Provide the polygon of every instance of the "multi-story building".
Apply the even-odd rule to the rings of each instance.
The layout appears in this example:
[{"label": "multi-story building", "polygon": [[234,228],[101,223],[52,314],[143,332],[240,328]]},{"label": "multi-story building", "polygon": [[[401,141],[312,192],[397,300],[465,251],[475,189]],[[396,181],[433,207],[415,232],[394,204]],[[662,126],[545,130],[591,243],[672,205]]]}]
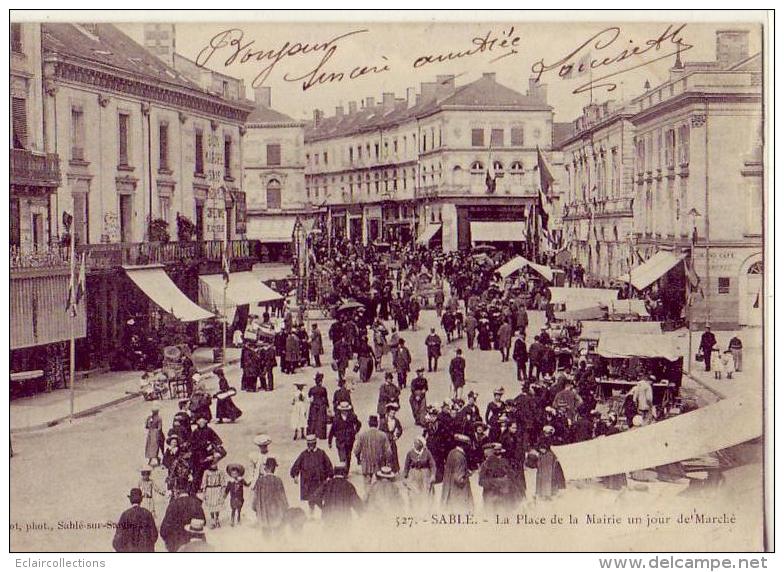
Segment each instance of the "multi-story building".
[{"label": "multi-story building", "polygon": [[[546,87],[532,81],[527,94],[521,94],[497,82],[494,73],[484,73],[477,81],[456,87],[454,75],[437,76],[437,81],[421,84],[418,95],[410,88],[404,99],[386,92],[378,103],[370,96],[359,105],[349,101],[348,110],[339,105],[333,117],[326,117],[317,109],[305,133],[306,161],[306,191],[311,203],[328,207],[330,233],[366,242],[394,238],[406,240],[440,240],[444,249],[448,251],[487,241],[515,243],[523,241],[527,207],[536,200],[541,181],[537,169],[537,147],[549,152],[552,142],[553,114],[546,98]],[[485,183],[489,173],[496,176],[494,189]]]},{"label": "multi-story building", "polygon": [[[68,255],[50,249],[50,243],[57,233],[57,193],[61,180],[59,156],[51,140],[46,138],[43,99],[41,25],[34,23],[12,23],[10,29],[10,95],[11,99],[10,182],[10,296],[12,371],[41,371],[49,384],[56,383],[52,376],[63,368],[53,368],[55,354],[58,360],[65,358],[64,343],[73,333],[78,339],[85,336],[85,314],[82,307],[74,318],[64,310],[70,276]],[[12,385],[12,392],[20,388]]]},{"label": "multi-story building", "polygon": [[183,265],[191,269],[177,283],[192,299],[197,295],[199,263],[219,263],[224,242],[228,240],[234,260],[249,256],[245,232],[245,204],[241,173],[243,125],[252,108],[247,102],[208,90],[155,57],[111,24],[44,24],[43,28],[44,110],[45,139],[51,142],[51,151],[61,154],[60,175],[63,183],[53,200],[52,236],[64,236],[63,213],[71,213],[78,251],[88,251],[91,271],[88,280],[88,311],[97,317],[89,322],[87,341],[93,356],[101,356],[119,345],[127,319],[137,313],[120,290],[124,283],[116,277],[122,266],[152,262]]},{"label": "multi-story building", "polygon": [[[695,323],[710,321],[716,326],[757,325],[761,322],[762,292],[762,237],[763,219],[761,54],[748,54],[748,31],[722,30],[716,32],[717,58],[712,62],[682,62],[678,54],[668,80],[654,87],[646,86],[644,93],[613,109],[612,103],[588,108],[575,124],[576,132],[561,142],[569,168],[562,171],[569,194],[563,213],[574,256],[595,277],[620,278],[629,257],[648,259],[661,252],[654,263],[641,271],[647,274],[637,285],[656,285],[672,317],[688,311]],[[692,307],[687,308],[687,269],[693,267],[705,296],[694,295]],[[631,228],[628,257],[624,245]],[[613,160],[612,149],[617,147],[620,158]]]},{"label": "multi-story building", "polygon": [[248,219],[248,238],[260,244],[260,258],[264,261],[276,261],[289,258],[293,254],[294,234],[297,218],[304,224],[313,218],[316,209],[312,209],[305,191],[305,177],[304,122],[298,121],[273,109],[271,105],[271,88],[262,86],[254,90],[256,107],[249,116],[246,123],[245,150],[243,164],[243,182],[247,197]]},{"label": "multi-story building", "polygon": [[634,192],[632,176],[634,131],[629,111],[612,100],[601,104],[593,104],[584,108],[583,114],[566,129],[561,130],[563,138],[555,143],[563,154],[563,169],[561,174],[563,197],[562,209],[564,241],[573,259],[581,262],[588,273],[597,279],[607,282],[629,271],[630,253],[634,219],[633,214]]}]

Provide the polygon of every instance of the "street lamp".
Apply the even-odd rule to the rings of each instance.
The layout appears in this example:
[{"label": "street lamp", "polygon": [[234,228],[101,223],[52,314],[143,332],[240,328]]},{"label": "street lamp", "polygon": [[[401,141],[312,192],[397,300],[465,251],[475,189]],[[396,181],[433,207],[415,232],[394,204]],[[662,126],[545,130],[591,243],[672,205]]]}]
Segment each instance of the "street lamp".
[{"label": "street lamp", "polygon": [[[691,375],[691,365],[693,357],[692,334],[692,313],[693,293],[690,291],[692,287],[690,277],[686,277],[689,282],[689,292],[687,312],[688,312],[688,336],[689,340],[688,347],[687,372]],[[690,255],[689,255],[692,272],[694,272],[695,261],[694,258],[694,250],[698,235],[696,220],[702,214],[693,207],[688,213],[692,223],[692,232],[690,238]],[[706,259],[706,264],[709,262]]]}]

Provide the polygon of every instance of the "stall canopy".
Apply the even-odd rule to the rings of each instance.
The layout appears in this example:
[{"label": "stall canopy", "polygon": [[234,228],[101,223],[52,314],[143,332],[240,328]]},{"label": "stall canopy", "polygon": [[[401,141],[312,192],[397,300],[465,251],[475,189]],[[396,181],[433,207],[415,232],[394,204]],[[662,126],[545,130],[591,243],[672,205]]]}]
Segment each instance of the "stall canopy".
[{"label": "stall canopy", "polygon": [[582,329],[580,337],[586,339],[599,340],[604,335],[620,335],[625,336],[648,335],[662,335],[661,322],[642,321],[638,322],[602,321],[597,321],[591,320],[582,322]]},{"label": "stall canopy", "polygon": [[565,478],[569,480],[587,479],[630,472],[687,460],[743,443],[759,437],[762,433],[762,425],[759,413],[762,407],[761,399],[756,393],[743,392],[705,407],[650,425],[611,436],[598,438],[569,445],[553,446],[552,450],[560,462]]},{"label": "stall canopy", "polygon": [[597,305],[567,310],[560,312],[553,312],[557,320],[573,320],[577,321],[592,320],[599,320],[605,317],[605,311],[601,305]]},{"label": "stall canopy", "polygon": [[524,227],[525,223],[522,221],[471,221],[470,225],[471,239],[472,243],[485,242],[522,242],[524,239]]},{"label": "stall canopy", "polygon": [[667,251],[659,251],[641,265],[631,270],[629,274],[622,276],[621,280],[628,282],[635,288],[639,290],[643,290],[652,284],[683,260],[684,256]]},{"label": "stall canopy", "polygon": [[432,239],[436,236],[441,229],[442,225],[438,223],[427,225],[417,239],[417,244],[428,245]]},{"label": "stall canopy", "polygon": [[[232,321],[236,306],[246,304],[254,306],[281,300],[282,296],[261,282],[258,277],[251,272],[230,273],[228,285],[226,289],[225,313],[228,320]],[[224,303],[223,299],[225,282],[222,274],[204,275],[199,277],[200,283],[199,294],[200,304],[219,314],[224,314],[222,310]]]},{"label": "stall canopy", "polygon": [[650,315],[645,305],[644,300],[634,299],[627,299],[625,300],[613,300],[609,309],[609,313],[615,315],[621,315],[634,314],[643,317],[649,317]]},{"label": "stall canopy", "polygon": [[276,218],[258,217],[249,217],[247,224],[247,238],[250,240],[257,240],[262,243],[291,243],[293,240],[293,234],[295,223],[295,217]]},{"label": "stall canopy", "polygon": [[496,270],[500,275],[504,279],[521,270],[527,267],[533,270],[549,282],[552,282],[554,273],[553,269],[544,265],[537,264],[521,256],[516,256],[501,266]]},{"label": "stall canopy", "polygon": [[123,266],[124,270],[134,283],[159,307],[183,322],[189,322],[207,319],[214,317],[212,313],[202,308],[187,297],[174,283],[166,273],[163,265],[152,265],[150,266]]},{"label": "stall canopy", "polygon": [[551,298],[550,302],[554,304],[565,304],[567,310],[577,309],[597,306],[598,305],[609,307],[613,300],[617,300],[618,290],[612,289],[586,288],[550,287]]},{"label": "stall canopy", "polygon": [[662,334],[637,334],[631,335],[627,333],[616,332],[612,333],[605,333],[600,336],[596,352],[604,358],[629,358],[633,357],[646,358],[662,358],[673,362],[682,356],[676,340],[670,336]]}]

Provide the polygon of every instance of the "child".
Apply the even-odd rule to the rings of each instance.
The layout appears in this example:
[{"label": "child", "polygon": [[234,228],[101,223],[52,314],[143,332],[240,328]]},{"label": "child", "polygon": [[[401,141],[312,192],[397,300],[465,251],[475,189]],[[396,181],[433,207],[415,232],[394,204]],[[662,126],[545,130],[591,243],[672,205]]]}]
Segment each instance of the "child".
[{"label": "child", "polygon": [[244,488],[251,485],[244,479],[245,469],[243,465],[231,463],[227,466],[226,470],[230,478],[225,487],[224,492],[224,496],[229,496],[231,512],[231,527],[241,523],[241,513],[244,502]]},{"label": "child", "polygon": [[309,402],[303,391],[306,384],[299,383],[294,384],[296,388],[292,402],[291,421],[291,426],[294,432],[293,440],[297,440],[298,436],[302,439],[305,439],[305,434],[308,418]]},{"label": "child", "polygon": [[151,477],[152,471],[152,467],[148,466],[143,466],[140,470],[141,475],[138,487],[142,492],[142,502],[141,507],[147,509],[152,515],[156,519],[155,496],[159,496],[164,497],[166,494]]},{"label": "child", "polygon": [[732,379],[735,369],[735,365],[732,353],[730,350],[725,350],[721,356],[721,368],[724,372],[727,379]]},{"label": "child", "polygon": [[203,500],[204,510],[209,512],[210,521],[209,526],[211,529],[220,527],[220,511],[224,503],[226,498],[224,489],[226,481],[223,473],[217,470],[217,465],[214,461],[207,472],[205,471],[202,482],[201,491],[203,494]]}]

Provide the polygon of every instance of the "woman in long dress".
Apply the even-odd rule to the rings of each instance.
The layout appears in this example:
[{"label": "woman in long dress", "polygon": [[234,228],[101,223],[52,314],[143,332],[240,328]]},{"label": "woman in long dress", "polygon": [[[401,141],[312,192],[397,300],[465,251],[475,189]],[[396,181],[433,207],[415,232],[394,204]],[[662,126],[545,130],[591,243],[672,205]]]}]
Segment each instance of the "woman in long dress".
[{"label": "woman in long dress", "polygon": [[316,435],[319,439],[327,439],[327,420],[329,404],[329,400],[327,390],[323,386],[323,373],[317,372],[315,378],[315,385],[309,389],[308,396],[310,403],[308,415],[307,433]]},{"label": "woman in long dress", "polygon": [[397,446],[397,441],[403,433],[402,425],[395,415],[399,409],[399,403],[392,402],[386,405],[386,414],[381,420],[379,429],[386,434],[389,440],[391,453],[388,465],[394,473],[400,472],[400,467]]},{"label": "woman in long dress", "polygon": [[404,462],[403,473],[404,482],[409,492],[410,503],[412,507],[423,508],[429,503],[433,494],[433,485],[436,473],[436,464],[432,454],[425,444],[425,440],[421,437],[417,437],[411,450],[407,454]]},{"label": "woman in long dress", "polygon": [[162,419],[159,415],[159,410],[157,407],[152,409],[151,415],[146,419],[145,428],[147,432],[146,436],[145,451],[145,457],[150,465],[153,459],[160,462],[159,454],[163,452],[164,448],[164,436],[162,428],[163,424]]},{"label": "woman in long dress", "polygon": [[234,422],[242,415],[242,411],[234,403],[231,397],[219,397],[223,394],[232,390],[222,368],[218,368],[214,372],[218,378],[219,386],[219,392],[214,395],[216,402],[216,418],[218,423],[222,423],[224,419],[230,422]]}]

